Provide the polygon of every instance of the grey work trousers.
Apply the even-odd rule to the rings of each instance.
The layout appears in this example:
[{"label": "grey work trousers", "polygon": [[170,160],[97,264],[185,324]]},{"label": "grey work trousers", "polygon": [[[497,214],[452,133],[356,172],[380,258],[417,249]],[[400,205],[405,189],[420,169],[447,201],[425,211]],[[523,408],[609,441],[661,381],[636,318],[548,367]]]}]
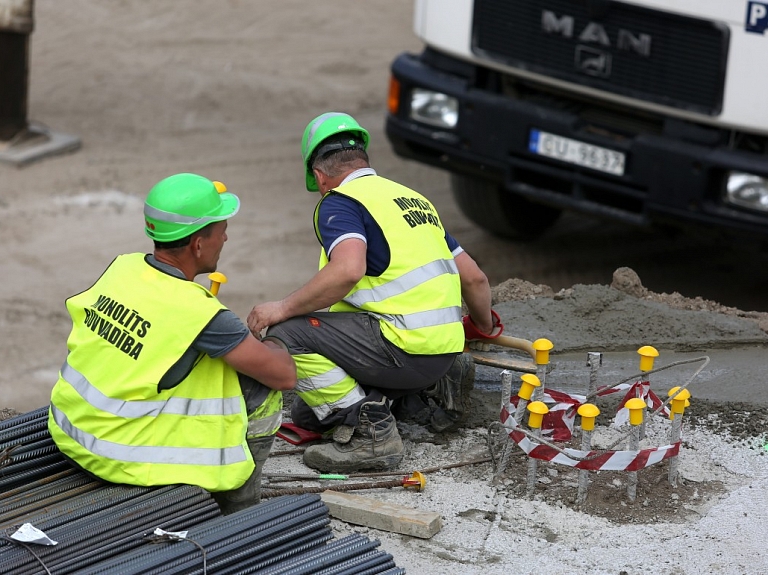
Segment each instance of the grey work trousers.
[{"label": "grey work trousers", "polygon": [[306,429],[323,432],[342,424],[356,426],[361,404],[371,401],[380,401],[383,396],[393,401],[430,387],[447,372],[458,354],[454,353],[435,355],[410,355],[387,340],[381,333],[379,321],[375,316],[364,312],[318,312],[304,316],[296,317],[270,327],[265,335],[283,341],[291,355],[317,353],[332,361],[354,378],[366,393],[366,397],[355,405],[340,410],[320,421],[306,404],[298,396],[292,403],[291,416],[294,423]]},{"label": "grey work trousers", "polygon": [[270,453],[275,437],[273,435],[246,440],[254,461],[255,467],[251,475],[241,487],[230,491],[212,493],[212,496],[217,503],[223,515],[228,515],[257,504],[261,501],[261,483],[263,467]]}]

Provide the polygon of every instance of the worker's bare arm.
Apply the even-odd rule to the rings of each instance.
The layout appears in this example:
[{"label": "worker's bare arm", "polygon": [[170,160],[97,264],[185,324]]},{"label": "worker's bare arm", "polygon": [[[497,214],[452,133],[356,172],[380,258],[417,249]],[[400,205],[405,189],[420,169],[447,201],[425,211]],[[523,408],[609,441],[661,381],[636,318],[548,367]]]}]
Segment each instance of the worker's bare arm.
[{"label": "worker's bare arm", "polygon": [[461,278],[462,297],[467,306],[472,321],[481,332],[488,334],[492,333],[494,327],[491,312],[491,294],[489,282],[486,275],[465,251],[454,258]]},{"label": "worker's bare arm", "polygon": [[329,307],[344,298],[363,276],[366,270],[366,242],[356,238],[350,238],[341,242],[333,249],[329,263],[316,274],[303,286],[282,300],[258,305],[253,308],[246,320],[251,333],[258,334],[265,328],[290,318],[306,314]]},{"label": "worker's bare arm", "polygon": [[288,352],[281,346],[271,341],[260,342],[253,335],[249,335],[236,347],[221,358],[239,372],[251,377],[270,388],[283,391],[293,389],[296,383],[296,369],[294,361]]}]

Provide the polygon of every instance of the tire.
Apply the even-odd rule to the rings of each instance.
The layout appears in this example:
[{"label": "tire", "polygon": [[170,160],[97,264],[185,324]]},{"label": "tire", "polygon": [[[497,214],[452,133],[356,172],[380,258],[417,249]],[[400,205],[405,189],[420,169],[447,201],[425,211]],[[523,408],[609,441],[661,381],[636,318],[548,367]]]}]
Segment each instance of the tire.
[{"label": "tire", "polygon": [[499,185],[487,180],[455,174],[451,174],[451,186],[454,198],[464,215],[476,224],[493,234],[510,239],[523,240],[536,238],[554,225],[561,215],[561,210],[532,202],[522,196],[506,191]]}]

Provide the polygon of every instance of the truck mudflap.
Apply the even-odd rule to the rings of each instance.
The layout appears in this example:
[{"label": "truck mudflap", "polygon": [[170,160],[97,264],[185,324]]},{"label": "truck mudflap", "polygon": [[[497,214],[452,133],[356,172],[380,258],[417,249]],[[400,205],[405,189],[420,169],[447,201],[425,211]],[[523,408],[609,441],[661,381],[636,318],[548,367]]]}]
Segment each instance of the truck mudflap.
[{"label": "truck mudflap", "polygon": [[[401,54],[391,65],[392,76],[399,84],[399,108],[386,116],[386,133],[396,155],[446,169],[454,173],[491,180],[508,192],[543,204],[643,226],[663,221],[675,224],[698,224],[728,230],[768,236],[768,215],[731,206],[722,201],[729,170],[768,176],[766,156],[729,149],[725,131],[702,127],[673,118],[645,115],[640,129],[628,128],[620,111],[607,106],[601,120],[591,118],[600,107],[598,102],[578,102],[532,87],[522,95],[478,86],[482,70],[427,49],[423,55]],[[410,94],[414,87],[439,92],[458,99],[458,122],[454,129],[437,128],[411,118]],[[441,69],[432,64],[439,60]]]}]

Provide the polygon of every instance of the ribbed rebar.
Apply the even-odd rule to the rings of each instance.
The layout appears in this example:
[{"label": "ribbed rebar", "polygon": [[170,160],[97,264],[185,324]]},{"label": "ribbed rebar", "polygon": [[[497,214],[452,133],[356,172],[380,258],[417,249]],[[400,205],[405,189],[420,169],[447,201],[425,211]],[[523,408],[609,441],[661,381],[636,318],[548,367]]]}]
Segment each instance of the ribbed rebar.
[{"label": "ribbed rebar", "polygon": [[[161,513],[166,524],[170,518],[183,513],[191,505],[207,504],[211,506],[215,505],[210,496],[195,488],[185,486],[177,490],[170,488],[162,488],[153,493],[143,493],[138,497],[127,500],[114,507],[106,499],[97,505],[98,512],[83,515],[80,519],[67,522],[59,527],[53,528],[46,527],[46,520],[34,524],[52,538],[60,542],[61,546],[42,548],[39,553],[48,566],[60,573],[59,564],[67,562],[80,556],[96,545],[102,547],[157,526],[156,516]],[[29,560],[18,553],[11,552],[0,556],[5,563],[16,565],[14,572],[20,575],[27,573],[30,566]],[[94,504],[84,500],[80,507],[94,506]],[[141,493],[133,489],[131,495]]]},{"label": "ribbed rebar", "polygon": [[[0,432],[3,432],[8,429],[22,426],[28,422],[40,419],[47,419],[49,409],[49,405],[35,409],[35,410],[0,421]],[[0,439],[2,436],[0,433]]]},{"label": "ribbed rebar", "polygon": [[[44,513],[53,506],[84,493],[94,492],[100,485],[92,480],[88,482],[78,482],[77,478],[73,478],[68,485],[54,486],[31,493],[29,499],[20,499],[8,504],[3,504],[3,512],[0,516],[0,527],[15,523],[22,519],[28,522],[33,516]],[[55,492],[58,488],[61,492]]]},{"label": "ribbed rebar", "polygon": [[54,444],[47,427],[30,434],[26,433],[25,434],[5,443],[0,443],[0,450],[10,446],[17,446],[16,453],[22,445],[25,447],[38,441],[45,440],[51,444]]},{"label": "ribbed rebar", "polygon": [[[273,556],[282,554],[285,558],[313,548],[322,548],[322,544],[332,538],[326,509],[325,516],[313,518],[309,515],[302,517],[292,525],[279,526],[273,530],[279,535],[273,535],[265,532],[253,533],[248,537],[243,539],[226,538],[218,541],[218,545],[208,542],[206,548],[209,552],[209,568],[219,574],[226,569],[233,573],[245,573],[243,566],[257,562],[274,564]],[[150,575],[151,573],[196,575],[202,573],[199,560],[187,552],[185,562],[174,564],[172,569],[166,564],[166,570],[156,570],[145,574]]]},{"label": "ribbed rebar", "polygon": [[327,544],[323,549],[316,552],[301,555],[283,565],[263,571],[263,575],[311,575],[327,567],[344,561],[354,556],[378,547],[380,543],[376,540],[372,541],[359,535],[355,534]]},{"label": "ribbed rebar", "polygon": [[[344,573],[349,575],[400,574],[390,556],[374,549],[380,544],[357,535],[334,541],[328,508],[316,493],[296,495],[281,491],[259,505],[228,516],[221,516],[218,506],[209,493],[197,487],[182,485],[143,487],[111,484],[97,480],[73,466],[62,456],[48,432],[48,405],[34,411],[0,422],[0,451],[4,464],[0,470],[0,527],[8,536],[20,523],[30,523],[60,544],[53,546],[34,546],[33,552],[11,540],[0,540],[0,571],[19,575],[36,575],[44,571],[61,575],[129,574],[196,575],[205,571],[230,575],[265,572],[296,575],[307,573]],[[168,532],[188,531],[188,540],[151,544],[147,538],[156,527]],[[379,487],[382,483],[403,485],[400,479],[394,482],[377,482]]]},{"label": "ribbed rebar", "polygon": [[72,467],[60,454],[54,454],[46,457],[44,461],[33,461],[22,470],[14,468],[14,473],[7,476],[5,468],[0,469],[0,492],[20,486],[28,484],[38,479]]},{"label": "ribbed rebar", "polygon": [[12,501],[27,494],[31,491],[49,485],[54,484],[67,478],[75,476],[79,474],[76,470],[70,467],[69,469],[42,477],[34,481],[29,482],[24,485],[13,488],[0,493],[0,505],[2,505],[7,501]]},{"label": "ribbed rebar", "polygon": [[[206,547],[212,565],[218,564],[218,558],[232,552],[232,547],[246,549],[254,556],[304,533],[308,521],[318,519],[324,524],[329,524],[327,508],[320,502],[307,502],[308,505],[272,519],[268,519],[269,515],[264,515],[260,522],[257,515],[248,513],[249,509],[236,514],[249,520],[232,524],[224,528],[219,520],[210,523],[219,527],[209,534],[203,531],[210,531],[210,525],[202,529],[191,529],[189,535]],[[165,563],[163,570],[152,570],[147,573],[168,574],[182,572],[171,568],[170,564]],[[168,557],[175,556],[189,555],[188,551],[178,548],[173,548],[167,552]],[[194,569],[183,573],[197,573],[202,571]],[[155,556],[155,561],[160,560]],[[179,565],[178,561],[174,566]]]},{"label": "ribbed rebar", "polygon": [[268,489],[262,489],[262,498],[268,498],[283,495],[292,495],[316,493],[321,493],[325,491],[344,491],[374,489],[396,487],[402,487],[404,483],[402,479],[397,480],[377,481],[365,483],[351,483],[337,484],[320,487],[304,487],[290,488]]},{"label": "ribbed rebar", "polygon": [[[101,545],[92,549],[57,566],[57,573],[82,573],[84,568],[110,560],[147,544],[143,533],[148,529],[146,525],[144,530],[132,533],[121,539],[116,540],[106,545]],[[176,517],[170,518],[168,522],[152,526],[171,532],[180,531],[220,516],[218,505],[213,500],[209,504],[192,508],[187,513],[183,513]]]},{"label": "ribbed rebar", "polygon": [[377,550],[373,550],[361,554],[342,562],[336,563],[324,570],[313,572],[313,575],[372,575],[394,566],[394,562],[391,555],[382,552]]},{"label": "ribbed rebar", "polygon": [[[33,437],[47,431],[47,418],[41,418],[16,426],[7,429],[0,433],[0,449],[12,445],[28,440],[29,437]],[[34,439],[29,440],[34,442]]]},{"label": "ribbed rebar", "polygon": [[[251,557],[231,565],[224,569],[217,569],[217,573],[224,575],[246,575],[252,573],[257,573],[269,566],[278,564],[297,554],[305,553],[312,549],[317,548],[333,539],[328,520],[317,520],[306,525],[304,529],[307,533],[301,536],[294,536],[285,543],[272,548],[257,556]],[[232,555],[233,560],[238,556]]]}]

